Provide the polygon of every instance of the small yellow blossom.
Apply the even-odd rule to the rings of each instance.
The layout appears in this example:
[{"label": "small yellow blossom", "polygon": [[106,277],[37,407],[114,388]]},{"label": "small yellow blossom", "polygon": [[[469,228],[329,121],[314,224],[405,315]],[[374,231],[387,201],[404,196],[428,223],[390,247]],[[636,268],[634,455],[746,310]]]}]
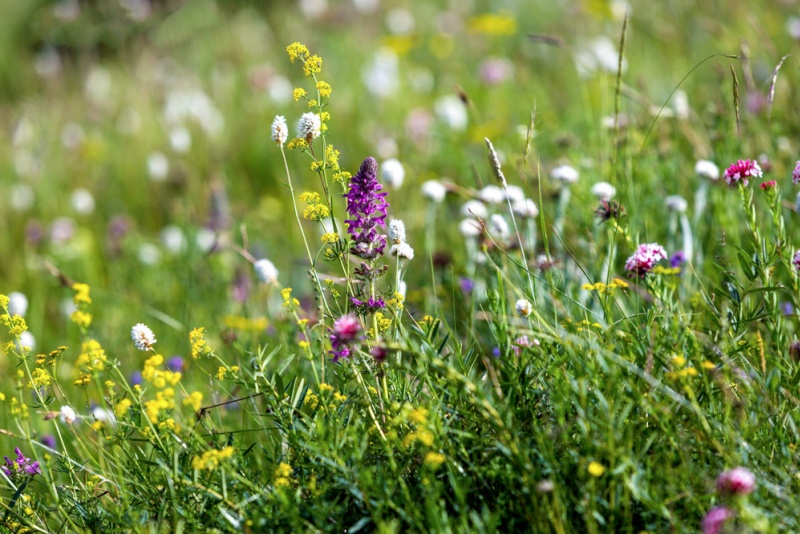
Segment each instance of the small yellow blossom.
[{"label": "small yellow blossom", "polygon": [[223,460],[227,459],[232,457],[234,452],[233,447],[228,446],[221,450],[212,449],[203,453],[201,456],[194,456],[192,462],[192,467],[197,470],[206,470],[211,471],[217,468]]},{"label": "small yellow blossom", "polygon": [[306,97],[307,93],[303,88],[295,88],[293,91],[293,97],[295,101],[297,101],[302,98]]},{"label": "small yellow blossom", "polygon": [[423,463],[430,468],[434,470],[438,469],[446,460],[445,454],[438,453],[432,451],[427,453],[424,459]]},{"label": "small yellow blossom", "polygon": [[286,50],[292,63],[293,63],[298,59],[304,60],[308,57],[309,53],[308,48],[304,45],[298,42],[295,42],[288,46]]},{"label": "small yellow blossom", "polygon": [[92,319],[92,315],[86,312],[79,310],[75,310],[71,315],[71,321],[78,326],[85,329],[91,325]]},{"label": "small yellow blossom", "polygon": [[687,363],[687,361],[685,357],[679,355],[675,355],[672,359],[672,362],[676,364],[677,366],[682,367]]},{"label": "small yellow blossom", "polygon": [[212,350],[205,340],[205,328],[202,327],[193,329],[190,333],[191,354],[193,358],[197,358],[202,355],[210,354]]},{"label": "small yellow blossom", "polygon": [[467,27],[470,32],[475,33],[480,33],[488,35],[512,35],[516,33],[517,27],[516,19],[510,15],[491,13],[486,13],[470,18],[467,22]]},{"label": "small yellow blossom", "polygon": [[127,414],[133,403],[130,399],[125,398],[118,402],[114,408],[114,411],[117,417],[120,418]]},{"label": "small yellow blossom", "polygon": [[47,387],[51,384],[52,378],[47,371],[41,368],[35,368],[32,372],[32,379],[29,385],[31,389]]},{"label": "small yellow blossom", "polygon": [[73,301],[75,305],[88,305],[92,303],[90,296],[90,288],[88,284],[82,283],[75,283],[71,286],[74,292]]},{"label": "small yellow blossom", "polygon": [[288,142],[286,146],[288,150],[292,150],[296,149],[303,150],[307,148],[308,144],[306,140],[302,138],[294,138]]},{"label": "small yellow blossom", "polygon": [[4,294],[0,294],[0,308],[7,309],[8,305],[9,305],[10,300],[8,296]]},{"label": "small yellow blossom", "polygon": [[314,221],[316,222],[328,217],[329,213],[329,208],[323,204],[313,204],[306,207],[303,213],[303,217],[307,220]]},{"label": "small yellow blossom", "polygon": [[326,244],[332,244],[340,242],[340,235],[336,232],[329,232],[322,234],[321,241]]},{"label": "small yellow blossom", "polygon": [[711,370],[715,368],[716,366],[713,362],[707,361],[703,361],[701,365],[704,369],[709,370]]},{"label": "small yellow blossom", "polygon": [[321,98],[326,98],[330,96],[332,89],[330,85],[326,82],[322,81],[319,81],[315,84]]},{"label": "small yellow blossom", "polygon": [[203,396],[202,392],[195,392],[191,393],[188,397],[183,400],[183,404],[192,407],[195,412],[199,410],[202,404]]},{"label": "small yellow blossom", "polygon": [[319,193],[306,191],[300,194],[299,199],[302,203],[303,202],[310,204],[315,204],[320,202],[321,198]]},{"label": "small yellow blossom", "polygon": [[589,474],[595,477],[601,477],[605,472],[606,468],[601,464],[593,460],[588,466],[588,470]]},{"label": "small yellow blossom", "polygon": [[410,412],[409,416],[409,420],[416,424],[423,425],[427,422],[427,420],[429,413],[428,409],[422,408],[417,408]]},{"label": "small yellow blossom", "polygon": [[314,55],[307,58],[304,65],[304,74],[307,76],[311,76],[321,71],[322,62],[322,58],[316,55]]}]

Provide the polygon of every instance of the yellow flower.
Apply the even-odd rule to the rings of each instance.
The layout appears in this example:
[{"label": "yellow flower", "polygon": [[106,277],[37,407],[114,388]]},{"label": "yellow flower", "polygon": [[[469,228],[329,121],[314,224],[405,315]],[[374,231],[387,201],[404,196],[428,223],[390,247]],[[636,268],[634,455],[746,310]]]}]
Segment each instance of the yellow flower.
[{"label": "yellow flower", "polygon": [[80,310],[76,310],[72,313],[71,318],[72,322],[78,326],[85,329],[91,325],[92,319],[92,315],[86,312]]},{"label": "yellow flower", "polygon": [[320,97],[325,98],[329,97],[332,91],[331,86],[327,82],[321,81],[316,82],[316,87],[319,92]]},{"label": "yellow flower", "polygon": [[309,192],[307,191],[300,194],[299,199],[302,203],[303,202],[310,204],[315,204],[320,202],[321,198],[319,193],[315,192]]},{"label": "yellow flower", "polygon": [[205,328],[202,327],[193,329],[190,333],[191,353],[193,358],[197,358],[201,355],[205,355],[211,353],[212,349],[207,343],[204,336]]},{"label": "yellow flower", "polygon": [[0,294],[0,308],[7,309],[8,305],[9,305],[10,300],[8,296],[4,294]]},{"label": "yellow flower", "polygon": [[295,101],[297,101],[301,98],[303,98],[307,96],[307,92],[302,88],[295,88],[293,91],[293,97]]},{"label": "yellow flower", "polygon": [[446,460],[446,455],[432,451],[427,453],[424,459],[423,463],[430,468],[435,470],[439,468]]},{"label": "yellow flower", "polygon": [[32,371],[32,379],[29,385],[31,389],[43,387],[48,387],[52,380],[52,378],[47,371],[41,368],[37,368]]},{"label": "yellow flower", "polygon": [[202,404],[203,394],[197,391],[192,393],[187,397],[183,400],[183,404],[186,405],[191,406],[195,412],[199,410]]},{"label": "yellow flower", "polygon": [[517,29],[517,23],[513,16],[490,13],[486,13],[470,18],[467,23],[468,30],[473,33],[482,33],[488,35],[513,35]]},{"label": "yellow flower", "polygon": [[303,215],[305,219],[313,221],[318,221],[325,218],[329,216],[329,208],[323,204],[311,204],[304,210]]},{"label": "yellow flower", "polygon": [[606,468],[601,464],[593,460],[588,466],[588,470],[589,474],[595,477],[601,477],[605,472]]},{"label": "yellow flower", "polygon": [[715,368],[716,366],[713,362],[707,361],[703,361],[701,365],[704,369],[709,370],[711,370]]},{"label": "yellow flower", "polygon": [[79,306],[83,304],[88,305],[92,303],[90,296],[90,288],[87,284],[83,283],[75,283],[71,286],[74,292],[73,300],[74,304]]},{"label": "yellow flower", "polygon": [[234,452],[232,447],[229,446],[221,450],[212,449],[203,453],[201,456],[194,456],[192,462],[192,468],[199,470],[203,469],[206,470],[211,471],[215,469],[220,465],[221,461],[232,457]]},{"label": "yellow flower", "polygon": [[428,409],[422,408],[415,408],[409,415],[409,420],[415,423],[421,425],[426,424],[429,413]]},{"label": "yellow flower", "polygon": [[121,417],[128,413],[129,410],[133,403],[131,400],[126,398],[127,399],[123,399],[117,403],[114,409],[115,413],[117,417]]},{"label": "yellow flower", "polygon": [[304,60],[309,54],[308,48],[304,45],[298,42],[295,42],[288,46],[286,50],[292,63],[294,63],[296,59]]},{"label": "yellow flower", "polygon": [[677,366],[682,367],[686,364],[687,361],[685,357],[678,355],[676,355],[672,358],[673,364],[674,362]]},{"label": "yellow flower", "polygon": [[304,66],[304,73],[306,76],[310,76],[321,71],[322,60],[318,55],[314,55],[306,59]]},{"label": "yellow flower", "polygon": [[326,244],[333,244],[339,242],[340,238],[339,234],[336,232],[329,232],[322,235],[321,241]]}]

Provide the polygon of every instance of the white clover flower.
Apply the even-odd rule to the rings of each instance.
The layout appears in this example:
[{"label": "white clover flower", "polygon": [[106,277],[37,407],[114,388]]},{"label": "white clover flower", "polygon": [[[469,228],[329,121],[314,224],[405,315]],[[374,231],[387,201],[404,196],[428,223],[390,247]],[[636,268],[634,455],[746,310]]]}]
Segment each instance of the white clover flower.
[{"label": "white clover flower", "polygon": [[286,121],[284,116],[278,115],[274,119],[271,125],[271,139],[279,145],[283,145],[287,141],[288,137],[288,129]]},{"label": "white clover flower", "polygon": [[562,165],[555,168],[551,171],[551,178],[557,181],[567,184],[571,184],[577,182],[579,178],[579,174],[577,170],[573,167],[568,165]]},{"label": "white clover flower", "polygon": [[539,210],[535,202],[531,199],[525,199],[524,202],[519,203],[512,205],[514,213],[522,217],[534,218],[538,216]]},{"label": "white clover flower", "polygon": [[380,166],[380,175],[386,183],[395,189],[399,189],[403,183],[405,175],[405,171],[401,162],[395,158],[391,158],[384,161]]},{"label": "white clover flower", "polygon": [[437,204],[443,202],[447,192],[447,189],[443,183],[437,180],[428,180],[421,185],[421,191],[424,196]]},{"label": "white clover flower", "polygon": [[308,140],[317,138],[321,133],[321,120],[319,114],[308,112],[302,115],[298,122],[297,128],[298,132],[298,137]]},{"label": "white clover flower", "polygon": [[163,153],[157,151],[150,154],[147,159],[147,167],[149,178],[155,182],[161,182],[167,179],[169,172],[169,161]]},{"label": "white clover flower", "polygon": [[29,303],[27,298],[22,292],[12,292],[7,295],[9,300],[8,307],[8,313],[12,316],[17,315],[21,317],[24,317],[27,311]]},{"label": "white clover flower", "polygon": [[170,145],[175,152],[180,153],[185,153],[189,151],[192,143],[191,134],[188,129],[183,126],[178,126],[171,129],[169,133],[169,137]]},{"label": "white clover flower", "polygon": [[95,201],[91,192],[83,188],[78,188],[71,194],[70,201],[73,209],[78,213],[82,215],[89,215],[95,210]]},{"label": "white clover flower", "polygon": [[61,421],[67,424],[71,424],[79,422],[78,416],[74,410],[74,409],[67,405],[61,406],[59,413]]},{"label": "white clover flower", "polygon": [[484,219],[488,217],[488,211],[485,205],[481,202],[477,200],[470,200],[463,204],[460,212],[463,216],[468,217],[474,217]]},{"label": "white clover flower", "polygon": [[398,256],[398,258],[403,259],[410,260],[414,258],[414,251],[412,247],[403,241],[402,243],[397,244],[393,245],[390,250],[390,255],[394,256]]},{"label": "white clover flower", "polygon": [[526,317],[530,316],[533,310],[533,306],[531,302],[526,299],[522,298],[517,300],[515,306],[516,313],[522,317]]},{"label": "white clover flower", "polygon": [[492,214],[490,218],[490,227],[491,233],[496,235],[502,239],[506,239],[510,235],[510,231],[509,226],[507,222],[503,216],[498,214]]},{"label": "white clover flower", "polygon": [[272,284],[276,282],[278,278],[278,271],[273,263],[267,259],[258,259],[253,265],[254,269],[259,280],[266,284]]},{"label": "white clover flower", "polygon": [[150,350],[157,341],[151,329],[142,323],[138,323],[131,328],[131,337],[134,344],[137,349],[143,351]]},{"label": "white clover flower", "polygon": [[499,204],[505,201],[505,194],[502,188],[498,186],[494,185],[488,185],[483,188],[479,191],[477,195],[480,200],[486,203],[493,204]]},{"label": "white clover flower", "polygon": [[482,234],[482,225],[477,220],[473,219],[463,219],[459,225],[459,229],[463,236],[468,237],[476,237]]},{"label": "white clover flower", "polygon": [[719,180],[720,176],[720,171],[718,167],[714,162],[706,160],[699,160],[696,164],[694,169],[696,174],[701,177],[706,178],[710,180],[715,181]]},{"label": "white clover flower", "polygon": [[521,204],[525,202],[525,196],[524,192],[521,187],[512,185],[507,186],[504,192],[504,197],[511,202],[512,206],[516,204]]},{"label": "white clover flower", "polygon": [[688,207],[688,203],[682,196],[678,195],[670,195],[665,198],[665,204],[666,208],[670,211],[681,213],[685,213]]},{"label": "white clover flower", "polygon": [[616,190],[614,186],[607,182],[601,181],[593,185],[591,189],[591,193],[601,201],[608,201],[612,199],[616,194]]},{"label": "white clover flower", "polygon": [[406,242],[406,229],[403,221],[398,219],[394,219],[389,222],[388,227],[388,232],[390,241],[395,244],[400,244]]}]

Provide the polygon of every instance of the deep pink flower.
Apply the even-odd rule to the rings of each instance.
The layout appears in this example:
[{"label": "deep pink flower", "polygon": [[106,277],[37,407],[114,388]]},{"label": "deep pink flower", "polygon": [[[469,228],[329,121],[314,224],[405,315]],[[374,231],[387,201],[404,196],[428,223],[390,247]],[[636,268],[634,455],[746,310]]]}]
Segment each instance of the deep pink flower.
[{"label": "deep pink flower", "polygon": [[717,490],[721,495],[746,495],[752,492],[756,485],[755,475],[750,471],[743,467],[737,467],[733,469],[722,473],[718,477],[716,484]]},{"label": "deep pink flower", "polygon": [[724,175],[725,180],[728,185],[736,185],[740,180],[744,186],[749,184],[749,178],[760,178],[763,174],[758,162],[754,160],[740,160],[726,168]]},{"label": "deep pink flower", "polygon": [[333,361],[336,362],[341,358],[346,358],[350,356],[351,352],[350,346],[359,339],[359,335],[361,327],[357,317],[351,313],[338,318],[334,323],[333,327],[330,331],[330,339],[332,346],[331,354],[333,354]]},{"label": "deep pink flower", "polygon": [[773,189],[777,186],[777,182],[774,180],[768,180],[770,181],[766,181],[759,185],[762,190],[768,190]]},{"label": "deep pink flower", "polygon": [[664,248],[655,243],[643,244],[638,247],[632,256],[630,256],[626,262],[625,268],[635,276],[643,277],[652,270],[657,262],[668,257]]},{"label": "deep pink flower", "polygon": [[717,506],[708,511],[702,522],[702,530],[703,534],[719,534],[724,523],[735,516],[735,512],[724,506]]},{"label": "deep pink flower", "polygon": [[798,161],[795,166],[792,175],[792,181],[794,185],[796,185],[800,184],[800,161]]}]

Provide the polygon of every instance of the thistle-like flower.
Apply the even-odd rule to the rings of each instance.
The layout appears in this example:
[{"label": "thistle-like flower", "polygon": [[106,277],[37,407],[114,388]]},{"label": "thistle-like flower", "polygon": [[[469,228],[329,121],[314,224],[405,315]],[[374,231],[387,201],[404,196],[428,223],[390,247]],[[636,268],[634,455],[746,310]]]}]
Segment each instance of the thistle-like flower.
[{"label": "thistle-like flower", "polygon": [[319,114],[308,112],[302,115],[298,122],[297,128],[298,132],[298,137],[304,139],[309,142],[319,136],[321,132],[321,120]]},{"label": "thistle-like flower", "polygon": [[666,208],[670,211],[680,213],[685,213],[688,207],[688,203],[682,196],[678,195],[669,195],[664,199]]},{"label": "thistle-like flower", "polygon": [[138,323],[131,328],[131,336],[135,346],[138,350],[145,351],[150,350],[157,341],[151,329],[142,323]]},{"label": "thistle-like flower", "polygon": [[397,244],[401,243],[406,242],[406,229],[404,224],[402,220],[394,219],[389,222],[388,228],[389,238],[392,243]]},{"label": "thistle-like flower", "polygon": [[336,362],[340,359],[349,357],[351,354],[351,347],[359,338],[361,327],[356,316],[352,314],[347,314],[335,320],[333,327],[330,331],[330,339],[332,346],[331,354],[333,354],[333,361]]},{"label": "thistle-like flower", "polygon": [[352,240],[351,253],[365,260],[370,260],[382,254],[387,240],[385,235],[379,234],[377,228],[381,226],[385,227],[386,211],[389,205],[385,199],[387,193],[381,191],[383,187],[378,181],[377,176],[378,165],[374,158],[368,157],[363,161],[359,170],[351,179],[349,185],[349,190],[344,196],[347,201],[347,211],[351,218],[346,220],[348,231]]},{"label": "thistle-like flower", "polygon": [[736,515],[734,511],[724,506],[716,506],[708,511],[702,522],[702,534],[720,534],[723,524]]},{"label": "thistle-like flower", "polygon": [[278,115],[274,119],[271,125],[271,136],[273,141],[274,141],[279,145],[283,145],[287,141],[288,137],[288,129],[285,118],[284,116]]},{"label": "thistle-like flower", "polygon": [[724,472],[719,475],[716,483],[717,491],[723,495],[745,495],[751,493],[754,489],[756,485],[756,479],[754,474],[746,468],[742,467],[735,468]]},{"label": "thistle-like flower", "polygon": [[740,160],[732,164],[725,171],[724,176],[726,183],[731,186],[736,185],[740,180],[746,187],[749,183],[749,178],[761,178],[763,174],[762,170],[757,161],[753,160]]},{"label": "thistle-like flower", "polygon": [[643,244],[638,247],[632,256],[630,256],[626,262],[625,268],[636,276],[643,277],[653,269],[658,261],[668,258],[668,256],[664,248],[660,245],[653,243],[651,244]]},{"label": "thistle-like flower", "polygon": [[798,250],[794,255],[792,261],[792,263],[796,271],[800,272],[800,250]]},{"label": "thistle-like flower", "polygon": [[405,242],[400,242],[402,243],[392,245],[390,251],[390,255],[395,256],[401,259],[410,260],[414,258],[414,250],[409,244]]}]

